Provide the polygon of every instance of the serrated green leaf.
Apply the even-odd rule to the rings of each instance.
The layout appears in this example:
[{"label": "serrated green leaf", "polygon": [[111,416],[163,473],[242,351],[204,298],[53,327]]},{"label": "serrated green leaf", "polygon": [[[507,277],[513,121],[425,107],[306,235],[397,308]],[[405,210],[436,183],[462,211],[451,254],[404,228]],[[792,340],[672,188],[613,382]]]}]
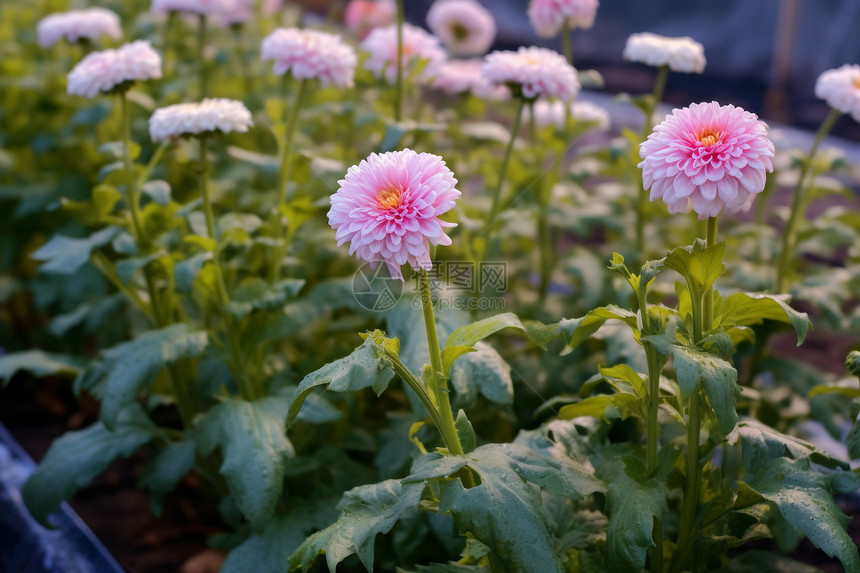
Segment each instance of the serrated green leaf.
[{"label": "serrated green leaf", "polygon": [[161,515],[165,496],[173,490],[178,482],[192,469],[195,461],[195,443],[189,440],[183,440],[177,442],[173,442],[164,448],[149,461],[138,483],[139,487],[147,489],[151,492],[150,505],[156,515]]},{"label": "serrated green leaf", "polygon": [[[455,362],[450,374],[450,381],[456,392],[456,401],[459,406],[468,407],[474,405],[478,392],[495,404],[504,405],[513,403],[514,393],[510,367],[493,347],[483,342],[478,342],[475,347],[475,351]],[[463,348],[458,346],[453,348]]]},{"label": "serrated green leaf", "polygon": [[568,319],[559,323],[560,329],[569,347],[574,349],[599,330],[607,320],[620,320],[632,328],[637,328],[637,313],[612,305],[594,309],[581,318],[573,319]]},{"label": "serrated green leaf", "polygon": [[115,236],[123,229],[114,225],[101,230],[86,238],[74,238],[56,234],[46,243],[31,254],[32,258],[43,262],[39,269],[44,272],[59,274],[73,274],[88,261],[93,250],[101,247],[111,242]]},{"label": "serrated green leaf", "polygon": [[324,553],[329,570],[335,571],[338,564],[354,552],[368,571],[374,571],[374,544],[377,533],[388,533],[403,514],[417,510],[424,487],[424,483],[401,484],[399,480],[387,480],[380,483],[357,487],[345,493],[338,507],[340,515],[335,523],[307,538],[289,558],[289,570],[307,571],[320,553]]},{"label": "serrated green leaf", "polygon": [[138,405],[133,404],[122,411],[117,417],[115,431],[109,431],[101,421],[85,429],[66,433],[53,443],[37,469],[22,486],[22,495],[29,510],[38,521],[44,524],[48,515],[57,509],[62,501],[70,499],[78,489],[86,485],[102,472],[118,457],[126,457],[157,436],[160,432]]},{"label": "serrated green leaf", "polygon": [[36,377],[41,377],[53,375],[77,376],[81,368],[81,363],[78,359],[57,354],[52,354],[39,350],[31,350],[3,355],[0,359],[0,380],[5,386],[19,371],[26,371]]},{"label": "serrated green leaf", "polygon": [[714,326],[728,328],[735,326],[746,326],[760,323],[764,320],[772,320],[793,325],[797,334],[798,346],[802,343],[806,336],[810,325],[808,315],[794,310],[787,303],[790,297],[783,295],[772,295],[757,293],[735,293],[727,297],[720,299],[715,309]]},{"label": "serrated green leaf", "polygon": [[224,476],[239,508],[256,530],[261,531],[273,515],[283,488],[284,475],[288,459],[295,455],[295,450],[286,435],[285,421],[289,407],[289,399],[283,396],[272,396],[252,402],[235,399],[225,400],[211,409],[196,427],[194,435],[200,451],[206,456],[219,446],[224,459],[219,471]]},{"label": "serrated green leaf", "polygon": [[754,419],[745,419],[740,422],[738,426],[739,435],[743,445],[743,462],[748,471],[754,472],[772,459],[787,457],[794,459],[810,458],[814,462],[832,469],[837,468],[848,469],[849,465],[846,461],[835,458],[808,442],[796,437],[784,434]]},{"label": "serrated green leaf", "polygon": [[725,246],[724,242],[708,247],[703,239],[697,239],[693,245],[673,249],[664,260],[665,267],[674,270],[683,276],[691,287],[701,295],[711,288],[715,282],[722,274],[725,267],[722,262]]},{"label": "serrated green leaf", "polygon": [[377,395],[381,394],[387,387],[394,374],[390,367],[379,356],[375,347],[376,343],[372,336],[368,336],[361,345],[346,357],[327,364],[318,370],[306,376],[300,383],[292,397],[287,420],[288,425],[292,424],[308,394],[316,387],[323,385],[330,391],[341,392],[355,391],[372,386]]}]

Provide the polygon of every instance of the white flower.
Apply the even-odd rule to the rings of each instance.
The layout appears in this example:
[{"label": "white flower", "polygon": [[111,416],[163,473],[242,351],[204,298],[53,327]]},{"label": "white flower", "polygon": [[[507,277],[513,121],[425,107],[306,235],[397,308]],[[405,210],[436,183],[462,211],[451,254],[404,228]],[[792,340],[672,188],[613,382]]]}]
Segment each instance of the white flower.
[{"label": "white flower", "polygon": [[571,105],[571,116],[578,121],[594,123],[591,128],[602,133],[609,131],[611,124],[611,120],[608,111],[600,106],[591,102],[585,101],[578,101]]},{"label": "white flower", "polygon": [[624,59],[657,67],[668,65],[672,71],[686,73],[703,73],[706,63],[703,45],[688,37],[666,37],[646,32],[633,34],[628,38],[623,54]]},{"label": "white flower", "polygon": [[[447,57],[437,38],[420,28],[407,24],[403,24],[403,52],[402,65],[404,70],[408,70],[410,63],[416,60],[426,60],[427,64],[419,78],[425,80],[435,75],[438,69]],[[369,52],[370,56],[364,63],[365,67],[377,77],[384,76],[389,83],[393,83],[396,79],[397,69],[395,62],[397,58],[397,29],[396,24],[382,28],[374,28],[361,44],[362,49]]]},{"label": "white flower", "polygon": [[221,0],[153,0],[151,6],[151,10],[155,12],[183,12],[195,14],[211,15],[216,13],[220,7]]},{"label": "white flower", "polygon": [[533,27],[539,36],[548,38],[558,35],[566,21],[570,28],[592,28],[598,6],[598,0],[531,0],[528,9],[528,16]]},{"label": "white flower", "polygon": [[82,10],[74,10],[62,13],[51,14],[40,20],[37,26],[37,31],[39,43],[43,48],[51,46],[63,38],[72,44],[82,39],[95,40],[102,36],[107,36],[115,40],[122,38],[122,31],[119,17],[113,11],[102,8],[91,8]]},{"label": "white flower", "polygon": [[158,141],[196,135],[214,133],[246,132],[253,123],[251,113],[241,101],[219,98],[205,99],[201,102],[178,104],[157,109],[149,121],[150,134],[153,141]]},{"label": "white flower", "polygon": [[444,92],[449,95],[453,95],[470,92],[477,97],[490,100],[500,100],[510,98],[510,91],[506,86],[494,85],[481,75],[481,68],[484,62],[480,59],[466,59],[464,60],[450,60],[440,67],[437,75],[434,79],[432,86]]},{"label": "white flower", "polygon": [[317,31],[294,28],[279,28],[262,41],[262,60],[274,60],[273,70],[276,74],[282,75],[289,71],[298,79],[317,79],[324,85],[334,85],[340,88],[352,87],[354,83],[354,74],[357,63],[357,57],[353,49],[342,41],[339,36]]},{"label": "white flower", "polygon": [[486,56],[481,71],[483,76],[492,83],[519,87],[524,97],[529,99],[541,96],[547,98],[556,98],[566,101],[572,101],[581,88],[574,67],[569,65],[563,56],[549,49],[536,47],[521,47],[516,51],[495,51]]},{"label": "white flower", "polygon": [[606,110],[599,106],[590,102],[575,102],[571,104],[566,104],[559,100],[538,99],[524,111],[527,120],[533,110],[535,125],[540,128],[552,126],[562,130],[566,125],[567,114],[574,120],[596,124],[591,128],[603,132],[608,131],[610,124],[610,119]]},{"label": "white flower", "polygon": [[843,113],[849,113],[856,121],[860,122],[860,65],[854,64],[846,64],[838,68],[829,70],[822,73],[817,80],[815,88],[815,95],[827,102],[829,106]]},{"label": "white flower", "polygon": [[93,98],[100,92],[108,92],[129,82],[162,78],[161,57],[153,50],[148,41],[139,40],[125,45],[118,49],[112,49],[91,53],[75,66],[68,75],[67,92],[71,95],[78,95]]},{"label": "white flower", "polygon": [[475,56],[484,54],[491,46],[495,38],[496,30],[495,20],[490,12],[484,8],[475,0],[436,0],[427,14],[427,23],[431,31],[440,38],[451,53],[463,56]]}]

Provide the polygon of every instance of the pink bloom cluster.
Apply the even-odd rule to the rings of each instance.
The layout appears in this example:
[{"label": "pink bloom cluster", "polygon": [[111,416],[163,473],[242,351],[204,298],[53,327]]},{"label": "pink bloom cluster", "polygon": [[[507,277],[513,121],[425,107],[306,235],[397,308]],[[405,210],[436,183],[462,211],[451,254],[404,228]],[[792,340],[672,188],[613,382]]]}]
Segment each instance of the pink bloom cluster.
[{"label": "pink bloom cluster", "polygon": [[298,79],[317,79],[324,85],[333,85],[341,88],[352,87],[354,83],[354,74],[357,63],[357,57],[353,49],[342,41],[339,36],[318,31],[294,28],[279,28],[264,39],[262,43],[262,59],[274,61],[273,69],[276,74],[282,75],[289,71]]},{"label": "pink bloom cluster", "polygon": [[329,223],[336,232],[338,246],[350,241],[349,253],[371,263],[374,268],[380,260],[386,264],[392,277],[403,280],[401,266],[408,263],[415,269],[431,270],[430,245],[451,245],[451,240],[444,231],[457,225],[440,220],[439,216],[451,210],[461,194],[456,188],[457,181],[440,156],[407,150],[380,154],[373,154],[356,166],[350,167],[338,190],[331,198],[331,208],[328,214]]},{"label": "pink bloom cluster", "polygon": [[528,15],[532,25],[538,35],[542,37],[553,37],[559,34],[565,22],[572,28],[592,28],[598,7],[598,0],[531,0],[528,9]]},{"label": "pink bloom cluster", "polygon": [[[439,68],[445,61],[447,57],[437,38],[422,29],[405,23],[402,31],[403,41],[402,66],[407,72],[411,62],[419,60],[426,60],[427,64],[418,79],[426,80],[435,75]],[[376,28],[369,34],[361,44],[361,48],[370,55],[363,65],[377,77],[385,77],[390,84],[396,80],[397,70],[396,62],[398,50],[397,33],[397,25],[393,25],[382,28]]]},{"label": "pink bloom cluster", "polygon": [[484,62],[480,59],[460,59],[446,62],[439,70],[431,85],[449,95],[469,93],[477,97],[490,100],[501,100],[511,98],[510,90],[504,85],[494,85],[481,75],[481,69]]},{"label": "pink bloom cluster", "polygon": [[640,153],[644,187],[651,190],[650,200],[663,199],[671,213],[688,212],[691,206],[701,220],[719,215],[724,207],[730,212],[748,210],[755,196],[764,189],[767,172],[773,172],[774,145],[767,137],[767,127],[756,115],[731,105],[721,106],[716,102],[694,104],[684,109],[675,109],[640,146]]},{"label": "pink bloom cluster", "polygon": [[849,113],[856,121],[860,122],[860,65],[854,64],[846,64],[838,68],[829,70],[822,73],[817,80],[815,88],[816,96],[826,101],[829,106],[843,113]]},{"label": "pink bloom cluster", "polygon": [[475,0],[436,0],[431,7],[427,15],[427,23],[430,29],[443,43],[451,53],[462,56],[474,56],[483,55],[491,46],[495,38],[496,32],[495,21],[491,13]]},{"label": "pink bloom cluster", "polygon": [[125,45],[118,49],[112,49],[91,53],[75,66],[68,75],[67,92],[71,95],[77,95],[91,98],[102,92],[108,92],[127,82],[162,78],[161,58],[147,41],[139,40]]},{"label": "pink bloom cluster", "polygon": [[351,0],[345,9],[344,21],[347,28],[360,38],[364,38],[372,29],[389,25],[396,21],[396,6],[394,0]]},{"label": "pink bloom cluster", "polygon": [[62,13],[51,14],[40,20],[37,26],[37,32],[39,43],[42,47],[50,47],[63,38],[70,43],[74,43],[83,39],[94,40],[104,35],[118,41],[122,36],[122,30],[119,17],[113,11],[102,8],[91,8],[82,10],[74,10]]},{"label": "pink bloom cluster", "polygon": [[486,56],[482,69],[482,75],[490,82],[498,85],[519,86],[523,96],[530,99],[540,96],[548,99],[557,98],[567,102],[573,100],[579,91],[580,87],[576,72],[563,56],[549,49],[536,47],[521,47],[516,51],[495,51]]},{"label": "pink bloom cluster", "polygon": [[153,0],[151,6],[152,12],[164,13],[175,12],[204,15],[210,18],[214,23],[224,26],[245,23],[253,17],[254,5],[254,0]]}]

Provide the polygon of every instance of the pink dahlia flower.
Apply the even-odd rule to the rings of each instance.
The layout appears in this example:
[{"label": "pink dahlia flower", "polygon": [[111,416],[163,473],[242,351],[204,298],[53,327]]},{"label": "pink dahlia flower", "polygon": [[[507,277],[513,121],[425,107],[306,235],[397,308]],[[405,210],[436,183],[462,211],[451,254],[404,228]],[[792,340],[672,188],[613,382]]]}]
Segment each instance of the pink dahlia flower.
[{"label": "pink dahlia flower", "polygon": [[390,25],[396,21],[396,6],[394,0],[351,0],[345,9],[344,21],[347,28],[362,40],[372,29]]},{"label": "pink dahlia flower", "polygon": [[691,104],[688,108],[673,110],[640,147],[640,153],[644,187],[651,190],[650,200],[662,199],[668,205],[670,213],[687,212],[691,205],[701,220],[717,216],[724,207],[730,212],[747,211],[755,196],[763,190],[767,172],[773,172],[774,144],[767,138],[767,125],[758,119],[756,115],[731,105],[721,106],[716,102]]},{"label": "pink dahlia flower", "polygon": [[[408,72],[409,64],[420,60],[424,60],[428,63],[418,78],[424,81],[434,76],[447,57],[437,38],[422,29],[408,24],[403,24],[403,40],[402,67]],[[377,28],[372,31],[361,44],[362,49],[369,53],[369,57],[363,65],[377,77],[385,77],[389,83],[395,82],[397,73],[396,64],[398,49],[396,24],[382,28]]]},{"label": "pink dahlia flower", "polygon": [[198,103],[185,103],[172,105],[157,109],[150,118],[149,123],[150,134],[153,141],[173,140],[183,137],[217,133],[246,132],[253,123],[251,113],[242,102],[223,98],[207,98]]},{"label": "pink dahlia flower", "polygon": [[495,51],[486,56],[482,69],[482,75],[493,84],[504,85],[520,90],[523,96],[528,99],[543,97],[551,99],[556,98],[566,101],[574,100],[580,88],[576,72],[563,56],[549,49],[536,47],[521,47],[516,51]]},{"label": "pink dahlia flower", "polygon": [[445,229],[457,226],[438,218],[454,207],[454,201],[462,194],[456,189],[457,181],[440,156],[407,150],[371,155],[357,166],[350,167],[344,180],[339,181],[340,188],[331,198],[331,208],[328,213],[329,223],[335,231],[338,246],[350,241],[349,253],[376,266],[379,261],[385,262],[392,277],[402,279],[401,265],[408,263],[415,269],[431,270],[430,245],[451,245],[451,240],[445,233]]},{"label": "pink dahlia flower", "polygon": [[317,79],[324,85],[334,85],[340,88],[352,87],[354,83],[354,74],[357,63],[357,57],[352,47],[347,45],[336,35],[312,30],[293,28],[278,28],[262,41],[262,60],[274,60],[273,70],[276,74],[282,75],[289,71],[298,79]]},{"label": "pink dahlia flower", "polygon": [[77,95],[92,98],[100,92],[109,92],[128,83],[160,78],[162,77],[161,58],[147,41],[139,40],[125,45],[118,49],[112,49],[91,53],[75,66],[68,75],[67,92],[71,95]]},{"label": "pink dahlia flower", "polygon": [[558,35],[566,21],[570,28],[592,28],[598,7],[598,0],[531,0],[528,9],[528,14],[530,21],[538,36],[549,38]]},{"label": "pink dahlia flower", "polygon": [[436,76],[433,81],[432,86],[450,95],[469,93],[480,98],[490,100],[502,100],[511,98],[510,90],[504,85],[494,85],[481,75],[481,68],[483,64],[481,59],[450,60],[440,67]]},{"label": "pink dahlia flower", "polygon": [[829,106],[841,112],[850,114],[856,121],[860,122],[860,65],[854,64],[846,64],[836,69],[828,70],[822,73],[817,80],[815,88],[816,96],[826,101]]},{"label": "pink dahlia flower", "polygon": [[122,37],[122,29],[118,15],[110,10],[102,8],[90,8],[82,10],[74,10],[62,13],[50,14],[38,22],[37,29],[39,44],[43,47],[50,47],[63,38],[70,43],[74,43],[83,39],[94,40],[104,36],[117,40]]},{"label": "pink dahlia flower", "polygon": [[475,0],[436,0],[427,14],[427,23],[430,29],[453,54],[463,56],[474,56],[483,55],[491,46],[496,36],[496,25],[492,14]]}]

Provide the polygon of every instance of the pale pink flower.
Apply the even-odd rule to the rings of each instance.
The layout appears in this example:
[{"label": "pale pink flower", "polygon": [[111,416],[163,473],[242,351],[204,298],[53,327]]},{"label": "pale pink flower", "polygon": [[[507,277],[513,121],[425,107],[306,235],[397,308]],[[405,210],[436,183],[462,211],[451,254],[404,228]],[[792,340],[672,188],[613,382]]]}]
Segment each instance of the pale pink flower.
[{"label": "pale pink flower", "polygon": [[357,63],[357,57],[353,48],[344,43],[340,37],[336,35],[312,30],[293,28],[278,28],[263,40],[261,53],[263,61],[270,60],[274,61],[273,70],[277,75],[282,75],[289,71],[297,79],[318,79],[323,86],[332,85],[342,88],[352,87],[354,83],[354,74]]},{"label": "pale pink flower", "polygon": [[672,71],[684,73],[703,73],[706,63],[703,45],[688,37],[667,37],[645,32],[633,34],[627,40],[623,54],[624,59],[657,67],[668,65]]},{"label": "pale pink flower", "polygon": [[556,52],[545,48],[533,47],[521,47],[516,51],[495,51],[486,56],[482,68],[482,75],[493,84],[510,86],[514,91],[521,91],[522,96],[528,99],[542,97],[551,99],[556,98],[566,101],[574,100],[580,88],[575,68],[569,65],[566,59]]},{"label": "pale pink flower", "polygon": [[490,100],[499,100],[511,98],[510,90],[506,86],[500,85],[494,85],[481,75],[481,68],[484,62],[480,59],[463,59],[461,60],[450,60],[440,67],[436,76],[433,81],[432,86],[450,95],[455,95],[465,93],[470,93],[479,98]]},{"label": "pale pink flower", "polygon": [[[411,63],[422,60],[426,61],[426,65],[417,79],[426,80],[434,76],[447,57],[437,38],[420,28],[405,23],[402,30],[403,41],[402,66],[407,77]],[[386,27],[373,29],[361,44],[361,48],[370,55],[363,65],[377,77],[385,77],[389,83],[395,83],[397,72],[396,60],[398,51],[397,34],[396,24]]]},{"label": "pale pink flower", "polygon": [[841,112],[850,114],[856,121],[860,122],[860,65],[854,64],[846,64],[838,68],[829,70],[822,73],[817,80],[815,88],[815,95],[827,102],[829,106]]},{"label": "pale pink flower", "polygon": [[528,14],[530,21],[538,36],[549,38],[558,35],[566,21],[570,28],[592,28],[598,7],[598,0],[531,0],[528,9]]},{"label": "pale pink flower", "polygon": [[457,181],[440,156],[406,150],[371,155],[356,166],[350,167],[337,192],[331,196],[331,208],[328,214],[329,223],[336,232],[337,246],[350,242],[349,253],[371,263],[374,268],[381,261],[386,264],[392,277],[402,279],[401,266],[408,263],[415,269],[431,270],[430,245],[450,245],[452,241],[445,233],[445,228],[453,228],[456,224],[443,221],[438,217],[451,210],[461,193],[456,189]]},{"label": "pale pink flower", "polygon": [[395,22],[396,18],[396,6],[394,0],[351,0],[345,9],[344,20],[346,27],[358,37],[363,39],[370,31],[376,28],[387,26]]},{"label": "pale pink flower", "polygon": [[182,12],[194,14],[213,15],[217,13],[221,4],[221,0],[153,0],[151,6],[152,12]]},{"label": "pale pink flower", "polygon": [[670,213],[686,212],[693,208],[701,220],[717,216],[724,207],[730,212],[747,211],[755,196],[764,189],[767,172],[773,172],[774,144],[767,138],[767,125],[758,119],[756,115],[731,105],[721,106],[716,102],[693,104],[687,108],[673,110],[640,147],[640,153],[644,187],[651,190],[650,200],[662,199],[668,205]]},{"label": "pale pink flower", "polygon": [[95,40],[103,36],[107,36],[115,40],[122,38],[122,30],[120,20],[117,14],[110,10],[102,8],[91,8],[51,14],[40,20],[37,26],[37,32],[39,43],[42,47],[50,47],[63,38],[70,43],[75,43],[81,40]]},{"label": "pale pink flower", "polygon": [[150,134],[153,141],[177,139],[182,137],[209,134],[237,132],[246,132],[253,123],[251,113],[242,102],[223,98],[206,98],[202,102],[177,104],[157,109],[150,118],[149,123]]},{"label": "pale pink flower", "polygon": [[436,0],[427,14],[427,23],[431,31],[438,37],[451,53],[462,56],[474,56],[483,55],[491,46],[495,38],[496,32],[495,21],[491,13],[475,0]]},{"label": "pale pink flower", "polygon": [[77,95],[93,98],[100,92],[109,92],[132,82],[162,78],[161,57],[153,49],[148,41],[139,40],[125,45],[118,49],[111,49],[91,53],[75,66],[68,75],[67,92],[71,95]]},{"label": "pale pink flower", "polygon": [[212,17],[216,24],[223,26],[230,26],[243,24],[251,20],[254,15],[254,4],[255,0],[218,0],[213,11],[208,14]]},{"label": "pale pink flower", "polygon": [[551,126],[561,129],[565,128],[568,116],[576,121],[593,123],[592,129],[602,132],[608,131],[610,127],[610,117],[605,109],[595,104],[585,101],[568,104],[559,100],[553,100],[537,99],[532,106],[526,108],[524,118],[529,119],[533,111],[535,124],[539,128]]}]

